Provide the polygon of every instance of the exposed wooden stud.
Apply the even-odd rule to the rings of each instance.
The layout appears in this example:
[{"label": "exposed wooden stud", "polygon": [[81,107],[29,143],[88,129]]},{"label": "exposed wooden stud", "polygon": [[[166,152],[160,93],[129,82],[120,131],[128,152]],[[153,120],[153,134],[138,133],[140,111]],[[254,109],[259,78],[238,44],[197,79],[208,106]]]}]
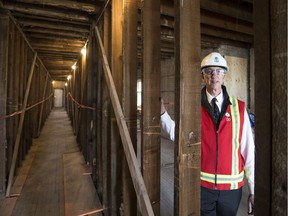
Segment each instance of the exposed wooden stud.
[{"label": "exposed wooden stud", "polygon": [[[3,117],[2,118],[6,115],[7,101],[7,83],[8,61],[8,50],[9,20],[9,16],[1,11],[0,12],[0,33],[1,31],[0,38],[0,118]],[[3,199],[5,197],[6,183],[6,143],[6,120],[4,119],[0,119],[0,137],[1,137],[0,142],[0,199]]]},{"label": "exposed wooden stud", "polygon": [[[132,143],[134,147],[134,151],[137,152],[137,88],[137,72],[136,74],[138,64],[137,53],[137,1],[124,0],[123,11],[123,45],[124,49],[123,50],[123,113],[126,119],[128,119],[128,127]],[[137,199],[133,184],[127,163],[124,157],[123,166],[123,176],[122,174],[123,182],[123,207],[125,216],[132,216],[137,215]]]},{"label": "exposed wooden stud", "polygon": [[45,103],[44,104],[45,97],[47,93],[46,94],[48,81],[49,80],[48,77],[48,73],[47,71],[45,82],[43,93],[42,99],[43,103],[42,101],[41,105],[39,118],[38,125],[38,137],[40,134],[42,123],[43,110]]},{"label": "exposed wooden stud", "polygon": [[9,197],[13,179],[18,153],[20,141],[23,125],[25,114],[25,110],[26,108],[29,95],[31,84],[34,72],[34,69],[37,56],[37,52],[36,54],[35,52],[31,67],[28,81],[24,99],[22,108],[23,110],[20,117],[20,122],[19,122],[17,134],[15,143],[14,148],[12,162],[9,173],[8,186],[7,185],[6,197]]},{"label": "exposed wooden stud", "polygon": [[[200,215],[200,168],[201,154],[200,144],[201,138],[200,119],[201,115],[200,110],[201,102],[200,96],[201,88],[200,58],[199,60],[201,43],[200,28],[200,0],[192,1],[187,1],[175,0],[175,76],[175,83],[176,87],[175,94],[175,116],[176,122],[175,135],[175,164],[176,170],[174,181],[174,215],[180,216],[185,215]],[[193,46],[193,52],[190,51]]]},{"label": "exposed wooden stud", "polygon": [[143,73],[142,88],[143,86],[142,95],[142,154],[141,161],[143,177],[145,182],[150,199],[152,203],[155,215],[160,215],[160,140],[161,133],[160,128],[160,81],[161,77],[160,68],[160,6],[160,0],[144,0],[142,10],[142,28],[143,50]]},{"label": "exposed wooden stud", "polygon": [[103,63],[103,68],[105,72],[105,78],[110,92],[110,96],[115,114],[120,133],[125,154],[134,185],[134,189],[135,189],[140,210],[143,216],[152,216],[154,215],[147,191],[139,168],[137,159],[129,133],[125,119],[122,110],[115,86],[111,75],[111,71],[105,53],[100,34],[96,26],[95,29],[97,35],[98,41],[101,51],[101,55]]},{"label": "exposed wooden stud", "polygon": [[[15,38],[16,34],[15,31],[15,27],[11,21],[10,20],[9,35],[9,40],[8,61],[8,68],[7,81],[8,79],[7,88],[7,114],[13,113],[17,111],[18,109],[18,103],[16,107],[16,104],[14,95],[14,91],[17,89],[16,88],[13,84],[14,79],[16,70],[14,70],[15,60]],[[8,118],[6,122],[7,126],[6,131],[7,129],[7,149],[6,153],[7,161],[7,167],[10,167],[12,162],[13,153],[13,149],[15,141],[14,131],[16,130],[14,126],[16,119],[14,118]]]},{"label": "exposed wooden stud", "polygon": [[[111,3],[111,10],[112,8],[111,17],[112,26],[111,35],[111,68],[112,74],[111,74],[120,103],[121,106],[123,106],[123,48],[123,0],[113,0]],[[117,123],[117,117],[115,111],[111,114],[111,190],[111,205],[112,209],[111,216],[115,216],[119,214],[118,212],[121,206],[123,193],[123,188],[122,175],[124,154],[123,153],[123,149],[121,146],[121,140]],[[119,188],[119,184],[121,189],[115,189]]]},{"label": "exposed wooden stud", "polygon": [[[19,48],[22,46],[20,46],[21,38],[21,33],[17,30],[15,26],[13,27],[15,28],[14,39],[12,43],[14,43],[13,50],[14,55],[12,71],[11,71],[13,86],[11,84],[12,89],[10,89],[10,91],[12,90],[13,98],[11,98],[12,104],[14,105],[15,111],[21,110],[22,106],[21,108],[22,101],[20,101],[19,96],[19,91],[18,87],[20,83],[19,78],[20,60],[21,57]],[[19,122],[19,115],[18,115],[11,119],[13,119],[13,137],[14,139],[17,135],[17,130]],[[15,166],[21,166],[22,160],[24,156],[24,155],[19,154],[18,156],[17,165]],[[21,153],[21,151],[18,152]]]},{"label": "exposed wooden stud", "polygon": [[[102,143],[101,141],[102,148],[101,152],[103,156],[102,162],[103,166],[103,202],[102,202],[104,206],[110,206],[105,212],[108,216],[110,214],[111,208],[110,209],[111,204],[110,200],[111,200],[110,194],[111,182],[110,174],[111,166],[111,144],[112,146],[111,139],[111,118],[112,106],[111,101],[109,95],[109,91],[107,82],[103,79],[101,82],[102,87],[101,91],[102,95],[101,105],[102,104],[101,108],[102,123],[101,125],[103,129],[100,133],[100,136],[102,136]],[[107,62],[111,62],[111,10],[105,10],[103,16],[103,22],[100,18],[97,26],[101,26],[103,37],[104,49],[107,58]],[[100,47],[97,51],[98,61],[98,68],[101,73],[104,74],[104,70],[101,66],[101,52]],[[98,36],[94,33],[96,41]],[[97,119],[96,118],[95,114],[93,119]],[[108,145],[105,143],[109,143]]]}]

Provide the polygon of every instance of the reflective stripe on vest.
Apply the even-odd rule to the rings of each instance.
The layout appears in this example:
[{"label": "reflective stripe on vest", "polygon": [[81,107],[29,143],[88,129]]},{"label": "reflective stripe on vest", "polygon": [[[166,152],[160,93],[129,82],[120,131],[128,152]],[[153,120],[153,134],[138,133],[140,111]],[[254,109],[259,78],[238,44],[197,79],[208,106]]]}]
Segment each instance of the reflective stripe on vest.
[{"label": "reflective stripe on vest", "polygon": [[[240,145],[239,141],[240,131],[240,115],[238,103],[238,100],[232,97],[230,97],[230,101],[232,102],[232,105],[230,106],[232,118],[232,123],[233,121],[232,128],[232,134],[233,132],[232,139],[233,150],[232,153],[232,176],[234,176],[238,175],[239,171],[238,169],[240,160],[238,157],[238,153]],[[237,188],[237,184],[235,183],[231,185],[231,189],[235,189]]]},{"label": "reflective stripe on vest", "polygon": [[[238,187],[232,188],[232,185],[234,186],[234,185],[239,183],[243,180],[244,176],[244,171],[242,171],[242,172],[236,175],[229,175],[217,174],[217,183],[222,184],[233,184],[231,185],[231,189],[238,189],[236,188]],[[210,173],[201,172],[201,179],[208,182],[213,183],[215,182],[215,174],[208,174]]]}]

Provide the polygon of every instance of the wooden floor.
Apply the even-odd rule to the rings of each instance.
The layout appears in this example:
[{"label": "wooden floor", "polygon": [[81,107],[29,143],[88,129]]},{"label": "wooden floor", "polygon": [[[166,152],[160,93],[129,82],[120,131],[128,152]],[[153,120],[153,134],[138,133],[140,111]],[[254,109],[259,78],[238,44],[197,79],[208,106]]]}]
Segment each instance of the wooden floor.
[{"label": "wooden floor", "polygon": [[[55,109],[51,113],[47,120],[39,138],[33,140],[33,145],[26,158],[22,167],[17,176],[10,193],[11,197],[4,200],[0,201],[0,215],[27,216],[55,216],[102,215],[101,211],[102,207],[100,203],[91,179],[89,169],[86,165],[83,157],[77,146],[76,140],[73,134],[71,125],[67,115],[64,109]],[[100,213],[94,213],[98,210]]]}]

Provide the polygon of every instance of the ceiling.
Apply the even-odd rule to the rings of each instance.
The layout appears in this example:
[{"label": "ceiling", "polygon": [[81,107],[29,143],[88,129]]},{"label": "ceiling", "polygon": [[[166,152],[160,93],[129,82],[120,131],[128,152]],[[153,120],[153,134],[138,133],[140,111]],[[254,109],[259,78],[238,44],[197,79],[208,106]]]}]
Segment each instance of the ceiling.
[{"label": "ceiling", "polygon": [[[16,19],[31,45],[37,52],[40,58],[54,80],[66,80],[67,75],[71,72],[71,67],[79,57],[80,53],[88,38],[92,21],[97,19],[105,6],[107,0],[0,0],[0,6],[9,10]],[[201,35],[202,47],[212,47],[218,44],[231,44],[239,46],[251,46],[253,43],[253,4],[252,0],[201,0]],[[174,52],[174,0],[161,0],[161,6],[160,10],[161,16],[161,54],[163,58],[171,57]],[[142,12],[139,7],[139,14]]]}]

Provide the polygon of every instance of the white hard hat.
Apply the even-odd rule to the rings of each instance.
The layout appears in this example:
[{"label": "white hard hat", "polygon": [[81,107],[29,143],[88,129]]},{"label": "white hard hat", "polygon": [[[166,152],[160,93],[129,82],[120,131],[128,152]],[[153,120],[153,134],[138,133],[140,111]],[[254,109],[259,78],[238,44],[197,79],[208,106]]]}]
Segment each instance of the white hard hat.
[{"label": "white hard hat", "polygon": [[221,67],[227,70],[228,72],[228,68],[226,60],[220,55],[222,54],[215,52],[213,52],[211,53],[205,57],[204,58],[201,63],[201,70],[206,67]]}]

